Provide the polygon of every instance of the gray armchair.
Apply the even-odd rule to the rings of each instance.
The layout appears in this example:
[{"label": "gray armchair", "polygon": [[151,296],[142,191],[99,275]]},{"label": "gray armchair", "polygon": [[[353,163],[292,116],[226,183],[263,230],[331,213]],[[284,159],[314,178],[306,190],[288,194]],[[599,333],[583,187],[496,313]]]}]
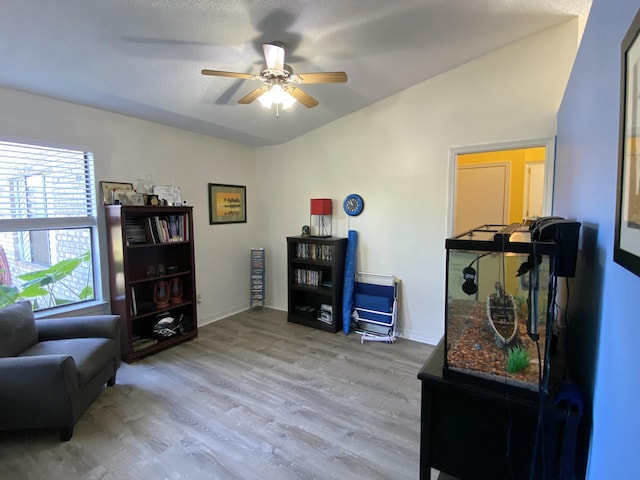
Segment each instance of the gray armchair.
[{"label": "gray armchair", "polygon": [[115,384],[116,372],[120,365],[120,321],[118,315],[103,315],[35,320],[29,302],[20,302],[0,310],[0,430],[53,427],[59,428],[61,440],[70,440],[75,423],[101,391],[104,384],[111,386]]}]

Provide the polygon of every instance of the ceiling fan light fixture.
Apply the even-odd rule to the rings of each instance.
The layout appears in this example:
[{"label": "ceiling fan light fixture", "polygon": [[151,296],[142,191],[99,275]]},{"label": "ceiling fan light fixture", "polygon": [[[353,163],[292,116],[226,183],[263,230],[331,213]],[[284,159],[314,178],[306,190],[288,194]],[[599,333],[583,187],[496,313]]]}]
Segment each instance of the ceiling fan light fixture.
[{"label": "ceiling fan light fixture", "polygon": [[239,104],[249,104],[258,99],[263,106],[269,109],[276,105],[276,118],[279,114],[279,111],[288,109],[297,102],[307,108],[312,108],[317,106],[320,102],[293,84],[342,83],[347,82],[347,74],[343,72],[318,72],[295,74],[292,67],[284,62],[285,51],[282,42],[263,43],[263,48],[266,64],[266,68],[258,75],[245,73],[203,69],[200,73],[207,75],[263,81],[263,86],[254,89],[238,100]]},{"label": "ceiling fan light fixture", "polygon": [[296,99],[283,89],[281,85],[275,84],[270,87],[270,89],[258,98],[262,105],[270,109],[274,103],[279,106],[284,110],[285,110],[292,106],[296,101]]}]

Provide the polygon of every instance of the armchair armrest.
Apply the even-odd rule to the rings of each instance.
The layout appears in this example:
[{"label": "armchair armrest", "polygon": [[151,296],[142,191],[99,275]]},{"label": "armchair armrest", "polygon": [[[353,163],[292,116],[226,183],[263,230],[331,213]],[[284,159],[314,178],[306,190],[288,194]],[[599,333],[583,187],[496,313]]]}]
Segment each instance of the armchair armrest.
[{"label": "armchair armrest", "polygon": [[73,426],[75,418],[79,411],[79,390],[77,369],[73,358],[68,355],[41,355],[43,356],[9,357],[0,358],[0,375],[2,388],[0,388],[0,426],[7,428],[27,428],[45,425],[58,427]]},{"label": "armchair armrest", "polygon": [[81,316],[61,318],[44,319],[36,320],[36,326],[38,333],[39,341],[54,340],[74,338],[106,338],[111,339],[119,343],[120,339],[120,319],[119,315],[94,315],[90,316]]}]

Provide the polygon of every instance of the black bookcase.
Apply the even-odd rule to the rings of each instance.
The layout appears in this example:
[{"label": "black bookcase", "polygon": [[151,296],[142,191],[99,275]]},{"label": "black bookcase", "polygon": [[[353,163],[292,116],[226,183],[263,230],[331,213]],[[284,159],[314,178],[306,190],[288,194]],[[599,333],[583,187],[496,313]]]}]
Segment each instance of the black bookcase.
[{"label": "black bookcase", "polygon": [[332,237],[323,238],[304,236],[287,237],[288,279],[288,321],[327,331],[334,333],[342,329],[343,322],[342,313],[342,306],[344,275],[344,268],[347,239]]}]

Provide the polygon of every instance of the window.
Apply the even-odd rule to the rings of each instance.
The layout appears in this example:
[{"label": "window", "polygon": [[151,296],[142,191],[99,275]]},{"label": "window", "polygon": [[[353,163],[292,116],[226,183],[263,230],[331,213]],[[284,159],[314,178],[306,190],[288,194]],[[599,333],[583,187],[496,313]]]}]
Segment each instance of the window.
[{"label": "window", "polygon": [[21,299],[30,300],[36,311],[94,299],[93,243],[96,235],[96,219],[92,155],[86,152],[5,142],[0,142],[0,307]]}]

